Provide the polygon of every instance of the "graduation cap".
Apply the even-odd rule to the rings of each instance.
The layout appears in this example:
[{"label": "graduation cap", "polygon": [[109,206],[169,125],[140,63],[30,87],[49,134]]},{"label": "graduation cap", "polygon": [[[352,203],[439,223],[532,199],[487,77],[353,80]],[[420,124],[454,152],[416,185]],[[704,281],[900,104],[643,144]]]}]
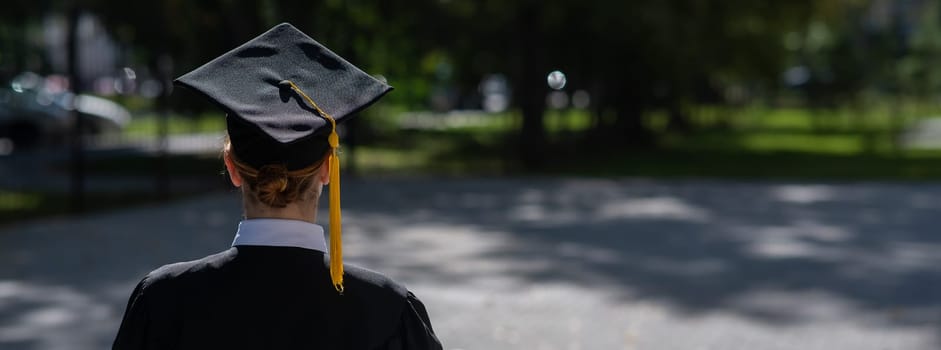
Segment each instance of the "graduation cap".
[{"label": "graduation cap", "polygon": [[339,171],[337,124],[376,101],[392,89],[356,67],[288,23],[282,23],[255,38],[196,69],[176,79],[175,83],[194,90],[211,100],[226,112],[226,122],[233,153],[241,161],[257,169],[267,165],[281,164],[290,171],[305,168],[318,162],[329,151],[330,179],[330,268],[332,281],[339,292],[343,289]]}]

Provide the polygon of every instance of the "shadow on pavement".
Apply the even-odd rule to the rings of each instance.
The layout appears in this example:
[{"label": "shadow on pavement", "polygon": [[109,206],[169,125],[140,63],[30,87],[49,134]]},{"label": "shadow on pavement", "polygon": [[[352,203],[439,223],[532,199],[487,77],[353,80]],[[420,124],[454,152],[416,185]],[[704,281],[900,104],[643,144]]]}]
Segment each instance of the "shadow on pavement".
[{"label": "shadow on pavement", "polygon": [[[447,180],[439,179],[376,179],[344,181],[344,226],[347,260],[383,272],[421,290],[466,290],[469,298],[484,292],[513,298],[515,291],[563,285],[599,292],[586,298],[609,297],[620,303],[643,301],[665,306],[692,319],[720,311],[772,326],[797,325],[821,319],[836,324],[852,321],[880,328],[941,329],[941,241],[934,227],[941,210],[941,184],[807,184],[686,181],[516,179]],[[229,246],[241,213],[236,192],[167,205],[73,219],[60,219],[15,225],[0,232],[0,347],[7,349],[76,349],[108,347],[132,287],[147,271],[169,262],[199,258]],[[461,327],[460,321],[452,321],[452,335]],[[933,342],[941,337],[937,332],[927,337]]]},{"label": "shadow on pavement", "polygon": [[[378,254],[361,257],[366,264],[380,269],[401,266],[395,273],[413,278],[456,283],[493,274],[514,278],[518,283],[561,282],[619,291],[623,298],[660,300],[691,314],[721,309],[732,310],[766,322],[799,322],[805,319],[804,310],[794,309],[786,295],[834,299],[853,307],[891,315],[886,320],[900,324],[941,325],[941,239],[934,228],[941,212],[941,186],[925,184],[807,184],[574,180],[524,180],[508,181],[437,181],[432,189],[426,181],[401,181],[385,186],[348,186],[343,189],[346,212],[361,216],[389,215],[389,225],[439,224],[441,240],[448,238],[450,227],[474,227],[477,233],[497,235],[504,243],[476,251],[476,255],[417,264],[413,260],[389,260]],[[372,240],[393,240],[387,226],[361,228]],[[461,269],[454,266],[477,261],[499,261],[496,269]]]}]

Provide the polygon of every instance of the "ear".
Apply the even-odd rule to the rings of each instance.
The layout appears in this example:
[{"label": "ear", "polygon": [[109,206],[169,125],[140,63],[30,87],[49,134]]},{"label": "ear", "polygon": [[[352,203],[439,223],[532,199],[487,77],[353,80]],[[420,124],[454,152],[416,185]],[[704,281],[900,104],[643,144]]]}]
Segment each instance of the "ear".
[{"label": "ear", "polygon": [[237,187],[241,187],[243,181],[236,168],[228,152],[223,154],[223,159],[228,175],[233,186]]},{"label": "ear", "polygon": [[329,152],[326,158],[322,162],[322,166],[318,169],[318,173],[317,175],[320,182],[324,185],[329,185],[330,179],[330,158],[332,156]]}]

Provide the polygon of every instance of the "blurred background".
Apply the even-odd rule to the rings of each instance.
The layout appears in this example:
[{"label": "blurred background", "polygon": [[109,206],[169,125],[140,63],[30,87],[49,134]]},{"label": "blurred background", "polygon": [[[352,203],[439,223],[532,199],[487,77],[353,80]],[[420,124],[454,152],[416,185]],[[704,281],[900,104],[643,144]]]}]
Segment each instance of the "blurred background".
[{"label": "blurred background", "polygon": [[396,91],[344,128],[344,154],[353,174],[515,175],[520,174],[563,174],[607,176],[838,179],[933,179],[941,175],[941,137],[941,98],[941,4],[926,0],[722,1],[400,1],[203,1],[11,1],[0,12],[0,147],[0,220],[164,198],[221,188],[217,155],[224,124],[223,114],[190,91],[173,90],[170,80],[225,52],[278,23],[288,20],[366,71],[396,87]]},{"label": "blurred background", "polygon": [[[99,348],[109,344],[134,279],[162,263],[198,257],[225,248],[239,214],[238,198],[224,176],[219,154],[225,127],[223,112],[190,91],[174,88],[170,81],[284,21],[292,24],[396,90],[341,128],[345,215],[349,214],[352,260],[391,274],[423,292],[443,339],[454,348],[629,348],[818,349],[936,349],[941,343],[941,277],[935,232],[941,174],[941,0],[634,0],[477,0],[362,1],[228,0],[197,1],[5,0],[0,7],[0,230],[0,343],[15,349]],[[86,241],[73,253],[52,244],[67,236]],[[407,254],[416,246],[431,256]],[[165,241],[147,237],[172,233]],[[395,231],[406,241],[388,238]]]}]

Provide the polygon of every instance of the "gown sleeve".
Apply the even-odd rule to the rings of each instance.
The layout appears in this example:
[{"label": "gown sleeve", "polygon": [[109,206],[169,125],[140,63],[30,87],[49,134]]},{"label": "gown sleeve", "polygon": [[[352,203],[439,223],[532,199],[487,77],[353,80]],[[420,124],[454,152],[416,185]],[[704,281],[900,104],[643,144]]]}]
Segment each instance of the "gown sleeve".
[{"label": "gown sleeve", "polygon": [[115,340],[112,346],[112,350],[130,350],[145,349],[149,317],[144,292],[147,278],[143,278],[136,286],[129,299],[127,307]]},{"label": "gown sleeve", "polygon": [[420,300],[412,293],[408,291],[406,307],[401,317],[399,329],[385,344],[376,350],[441,350],[442,346],[435,334],[424,306]]}]

